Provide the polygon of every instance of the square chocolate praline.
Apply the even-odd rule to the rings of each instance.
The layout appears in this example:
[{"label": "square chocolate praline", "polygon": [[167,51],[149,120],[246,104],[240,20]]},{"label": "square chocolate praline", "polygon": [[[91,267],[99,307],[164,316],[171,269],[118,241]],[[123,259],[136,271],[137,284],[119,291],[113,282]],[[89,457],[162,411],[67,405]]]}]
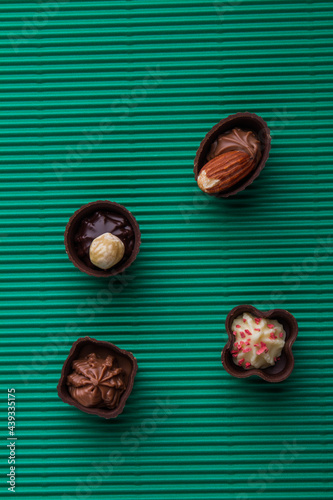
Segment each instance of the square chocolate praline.
[{"label": "square chocolate praline", "polygon": [[[93,338],[87,337],[78,339],[73,345],[63,366],[60,379],[57,387],[59,397],[66,403],[74,406],[86,413],[97,415],[106,419],[115,418],[123,411],[125,404],[133,388],[135,375],[138,367],[136,359],[131,352],[121,349],[108,341],[99,341]],[[68,376],[73,372],[72,362],[91,353],[94,353],[103,357],[110,355],[116,357],[119,367],[123,369],[126,388],[120,399],[118,406],[112,410],[100,407],[86,407],[79,403],[70,395],[66,381]]]},{"label": "square chocolate praline", "polygon": [[[225,325],[228,336],[228,340],[222,352],[222,363],[226,371],[233,376],[237,378],[245,378],[256,375],[268,382],[276,383],[284,380],[289,377],[294,367],[294,358],[292,350],[292,346],[296,339],[298,332],[298,325],[296,320],[293,315],[286,310],[280,309],[274,309],[267,312],[260,311],[251,305],[239,305],[230,311],[226,319]],[[243,313],[248,313],[256,317],[275,320],[279,321],[283,326],[286,333],[285,345],[282,350],[280,357],[274,365],[267,368],[254,368],[246,369],[234,363],[231,352],[234,340],[232,329],[232,323],[236,317]]]}]

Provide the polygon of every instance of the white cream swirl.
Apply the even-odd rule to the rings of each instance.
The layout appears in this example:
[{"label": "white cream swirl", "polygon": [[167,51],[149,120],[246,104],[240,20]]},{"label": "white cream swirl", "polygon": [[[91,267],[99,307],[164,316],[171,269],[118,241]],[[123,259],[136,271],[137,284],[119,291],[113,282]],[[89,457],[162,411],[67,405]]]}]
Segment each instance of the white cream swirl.
[{"label": "white cream swirl", "polygon": [[232,330],[235,338],[233,345],[232,354],[234,363],[246,369],[255,368],[266,368],[274,365],[280,356],[285,343],[286,333],[282,325],[276,320],[261,318],[257,318],[248,313],[243,313],[232,322]]}]

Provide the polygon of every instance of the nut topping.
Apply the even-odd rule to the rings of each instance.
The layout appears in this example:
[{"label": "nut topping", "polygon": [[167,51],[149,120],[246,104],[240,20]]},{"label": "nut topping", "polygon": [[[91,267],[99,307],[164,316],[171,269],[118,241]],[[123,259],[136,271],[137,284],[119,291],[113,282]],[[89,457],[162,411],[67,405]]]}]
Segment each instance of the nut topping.
[{"label": "nut topping", "polygon": [[90,247],[89,254],[90,259],[92,263],[97,267],[101,269],[109,269],[117,264],[124,257],[125,249],[124,243],[116,236],[110,233],[104,233],[93,240]]},{"label": "nut topping", "polygon": [[200,172],[197,180],[199,188],[203,191],[209,194],[217,193],[228,189],[235,185],[250,173],[256,164],[255,160],[248,154],[242,151],[230,151],[215,157],[204,166]]}]

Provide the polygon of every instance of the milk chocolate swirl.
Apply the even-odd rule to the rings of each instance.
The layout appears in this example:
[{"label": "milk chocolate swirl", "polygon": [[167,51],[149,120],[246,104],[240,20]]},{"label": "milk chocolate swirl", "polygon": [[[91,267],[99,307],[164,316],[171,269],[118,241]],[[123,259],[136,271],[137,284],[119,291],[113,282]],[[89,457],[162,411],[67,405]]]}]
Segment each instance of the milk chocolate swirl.
[{"label": "milk chocolate swirl", "polygon": [[116,408],[119,404],[120,397],[127,387],[124,381],[124,370],[118,367],[117,359],[113,356],[99,357],[94,352],[83,358],[75,360],[72,364],[73,371],[67,378],[68,390],[70,394],[77,402],[86,407],[99,407],[111,409]]},{"label": "milk chocolate swirl", "polygon": [[221,135],[214,141],[207,157],[207,161],[209,161],[217,156],[230,151],[241,151],[247,153],[251,159],[254,159],[256,164],[260,161],[261,155],[261,146],[260,142],[252,131],[246,131],[239,128],[233,128],[231,131]]}]

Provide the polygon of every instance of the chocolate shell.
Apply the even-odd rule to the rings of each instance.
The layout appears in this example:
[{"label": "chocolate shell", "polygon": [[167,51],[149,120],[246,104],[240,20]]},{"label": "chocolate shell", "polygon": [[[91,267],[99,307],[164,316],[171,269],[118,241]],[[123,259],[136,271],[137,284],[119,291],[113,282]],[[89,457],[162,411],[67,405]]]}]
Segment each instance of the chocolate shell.
[{"label": "chocolate shell", "polygon": [[269,156],[271,141],[270,131],[265,121],[257,115],[247,112],[231,115],[222,120],[211,129],[206,135],[202,141],[197,151],[194,162],[194,172],[196,181],[201,170],[207,162],[207,156],[209,153],[211,146],[218,136],[231,130],[236,127],[245,130],[249,130],[253,132],[260,141],[261,145],[261,159],[252,171],[243,179],[238,183],[232,186],[228,191],[224,191],[219,193],[211,194],[211,196],[227,198],[234,195],[243,190],[251,184],[257,178],[264,167]]},{"label": "chocolate shell", "polygon": [[[97,277],[111,277],[123,272],[134,262],[138,254],[141,242],[141,234],[139,226],[133,215],[123,206],[115,202],[106,200],[93,202],[83,206],[74,213],[67,224],[65,232],[65,247],[69,258],[76,267],[86,274]],[[121,261],[111,268],[106,270],[100,269],[95,266],[88,266],[80,257],[77,252],[75,241],[75,237],[81,222],[85,218],[90,216],[100,210],[123,216],[128,222],[133,229],[134,237],[134,242],[133,249],[130,255],[127,259]]]},{"label": "chocolate shell", "polygon": [[[298,332],[298,325],[296,320],[292,314],[285,310],[281,309],[274,309],[267,312],[263,312],[250,305],[239,305],[230,311],[226,319],[225,325],[228,336],[228,340],[222,352],[222,363],[226,371],[233,376],[239,378],[244,378],[256,375],[268,382],[276,383],[284,380],[290,376],[294,366],[294,357],[292,351],[292,346],[296,339]],[[268,318],[278,320],[284,327],[286,334],[286,340],[279,360],[276,361],[275,365],[267,368],[261,369],[254,368],[248,369],[236,365],[233,361],[231,352],[234,340],[232,329],[232,323],[236,317],[245,312],[249,313],[258,318]]]},{"label": "chocolate shell", "polygon": [[[79,338],[73,345],[63,366],[60,379],[57,388],[59,397],[66,403],[74,406],[85,413],[94,414],[106,419],[115,418],[123,411],[126,402],[133,388],[135,375],[138,367],[136,359],[131,352],[123,350],[111,343],[106,341],[100,341],[89,337]],[[72,366],[73,361],[92,353],[94,353],[100,356],[110,355],[116,357],[119,367],[123,369],[125,383],[126,387],[125,391],[121,395],[119,403],[117,407],[111,410],[106,408],[96,407],[87,407],[82,405],[71,396],[68,389],[67,378],[73,371]]]}]

